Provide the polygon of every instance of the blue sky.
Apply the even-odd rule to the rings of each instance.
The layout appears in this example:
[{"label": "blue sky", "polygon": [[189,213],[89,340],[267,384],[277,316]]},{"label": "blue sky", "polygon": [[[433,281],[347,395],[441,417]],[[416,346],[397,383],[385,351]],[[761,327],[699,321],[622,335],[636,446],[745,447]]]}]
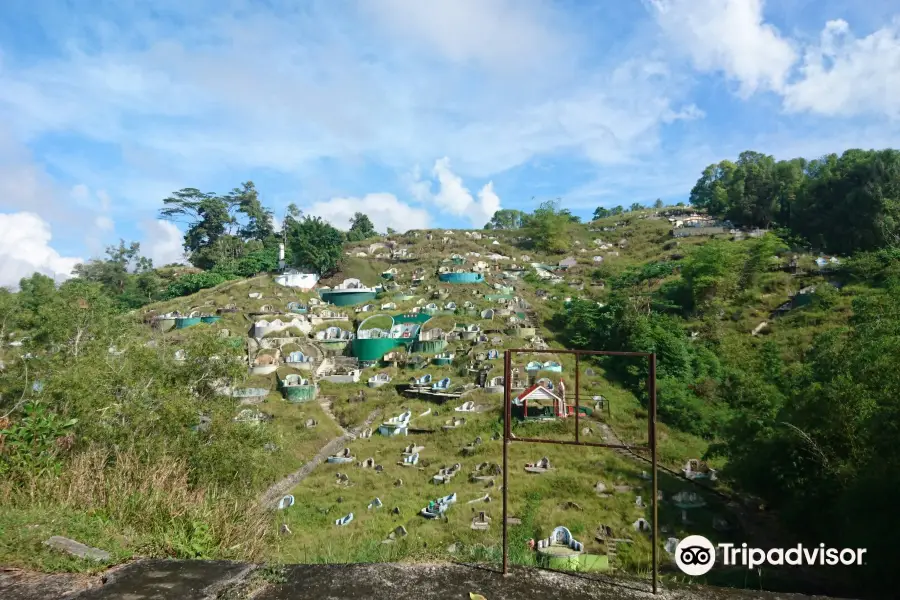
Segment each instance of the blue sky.
[{"label": "blue sky", "polygon": [[0,8],[0,285],[10,285],[35,270],[63,279],[77,261],[96,255],[120,238],[138,241],[158,265],[180,258],[180,231],[155,219],[163,198],[184,186],[223,193],[250,178],[279,216],[291,202],[342,227],[357,209],[370,214],[378,228],[480,227],[498,207],[528,210],[544,199],[558,198],[576,214],[588,217],[596,206],[684,200],[705,165],[753,148],[783,158],[898,145],[900,106],[900,8],[888,0],[849,1],[821,0],[583,0],[269,0],[115,1],[5,0]]}]

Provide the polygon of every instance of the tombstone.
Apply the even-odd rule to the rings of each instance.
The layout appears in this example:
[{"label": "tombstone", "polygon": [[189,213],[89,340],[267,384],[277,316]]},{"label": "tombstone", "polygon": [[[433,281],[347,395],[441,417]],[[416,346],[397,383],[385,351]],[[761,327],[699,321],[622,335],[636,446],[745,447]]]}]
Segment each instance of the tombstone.
[{"label": "tombstone", "polygon": [[589,367],[589,368],[586,369],[585,374],[588,376],[594,376],[595,373],[593,369]]},{"label": "tombstone", "polygon": [[671,537],[666,540],[664,548],[668,554],[674,554],[675,551],[680,540],[677,538]]},{"label": "tombstone", "polygon": [[480,511],[477,516],[472,519],[471,529],[480,531],[487,530],[490,524],[490,517],[488,517],[484,511]]},{"label": "tombstone", "polygon": [[642,497],[638,495],[635,502],[635,506],[638,508],[645,508]]}]

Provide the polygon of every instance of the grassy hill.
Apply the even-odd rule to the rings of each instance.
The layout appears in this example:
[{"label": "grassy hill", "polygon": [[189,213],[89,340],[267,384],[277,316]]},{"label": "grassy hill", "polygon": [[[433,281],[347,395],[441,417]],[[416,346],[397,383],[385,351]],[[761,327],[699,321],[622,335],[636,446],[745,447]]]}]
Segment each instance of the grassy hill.
[{"label": "grassy hill", "polygon": [[[116,366],[71,367],[55,381],[48,373],[44,394],[71,394],[108,384],[109,395],[84,404],[97,414],[120,414],[121,449],[152,470],[167,460],[171,471],[208,490],[207,497],[177,500],[192,508],[188,519],[174,518],[179,506],[167,506],[164,491],[151,507],[126,513],[112,504],[53,499],[69,476],[32,476],[32,492],[7,486],[0,491],[8,506],[0,515],[0,562],[55,569],[81,569],[86,565],[58,558],[39,544],[51,532],[112,550],[116,562],[139,553],[294,562],[429,560],[447,557],[499,561],[502,477],[490,487],[468,479],[478,463],[502,463],[502,396],[480,390],[445,404],[403,397],[393,386],[425,373],[465,385],[476,377],[465,370],[477,352],[522,347],[529,342],[509,335],[507,317],[480,319],[481,310],[503,308],[501,302],[485,298],[510,285],[530,323],[548,346],[548,355],[516,355],[514,365],[522,371],[529,360],[559,361],[570,399],[575,393],[575,358],[552,350],[575,347],[569,298],[582,310],[623,300],[637,316],[665,312],[665,304],[700,288],[683,288],[685,260],[715,241],[705,237],[672,238],[670,222],[650,210],[569,227],[566,254],[540,253],[521,231],[419,231],[346,245],[342,270],[320,283],[329,286],[354,277],[371,286],[382,282],[381,272],[394,267],[396,291],[410,289],[412,275],[419,269],[428,275],[411,300],[397,301],[393,290],[372,301],[375,312],[355,313],[353,307],[339,308],[351,321],[335,324],[354,332],[364,318],[379,312],[400,315],[428,303],[472,303],[477,314],[436,315],[425,328],[475,324],[500,342],[451,341],[446,349],[457,356],[451,365],[408,369],[378,364],[363,370],[358,383],[320,383],[317,400],[298,404],[286,403],[276,385],[288,366],[268,375],[248,375],[247,364],[259,352],[249,333],[266,305],[286,316],[288,302],[308,303],[315,295],[277,286],[270,274],[234,281],[135,311],[126,329],[93,333],[126,351]],[[601,523],[632,542],[617,545],[616,569],[645,576],[650,565],[650,539],[631,526],[639,518],[650,518],[649,464],[638,458],[606,449],[512,443],[509,450],[509,511],[521,521],[512,527],[511,554],[515,563],[532,564],[535,558],[524,543],[546,537],[562,524],[594,554],[609,551],[594,538]],[[799,359],[816,333],[848,323],[853,299],[868,288],[850,282],[776,318],[771,313],[805,288],[825,289],[835,275],[812,265],[813,255],[800,255],[797,272],[782,268],[793,254],[782,250],[779,257],[711,310],[688,312],[662,328],[685,343],[681,353],[711,342],[728,357],[773,345],[784,360]],[[641,366],[582,359],[579,376],[581,405],[592,406],[595,395],[604,397],[609,408],[581,418],[583,440],[647,443],[647,392],[627,377]],[[701,533],[717,541],[747,541],[771,535],[720,496],[665,473],[660,480],[660,546],[669,538]],[[409,409],[414,429],[430,431],[397,438],[375,435],[346,443],[357,460],[347,465],[320,464],[289,491],[296,503],[285,511],[269,511],[255,502],[267,489],[298,471],[345,430],[359,428],[378,409],[373,427]],[[662,417],[658,440],[660,465],[678,473],[688,459],[704,457],[721,436]],[[150,314],[212,312],[231,305],[218,322],[165,332],[153,331],[142,319]],[[251,407],[198,390],[217,378],[230,378],[234,387],[265,387],[270,393]],[[172,441],[164,451],[150,443],[127,446],[126,424],[152,418]],[[546,423],[514,423],[517,437],[575,438],[574,418]],[[489,265],[485,284],[440,284],[435,274],[440,265],[467,269],[481,260]],[[444,519],[426,520],[417,514],[430,500],[453,492],[459,497]],[[701,493],[708,506],[690,510],[688,524],[670,499],[681,491]],[[554,266],[568,256],[577,262],[566,270],[553,271],[556,281],[542,280],[530,263]],[[409,444],[424,446],[417,466],[400,466],[402,448]],[[127,383],[133,391],[143,383],[165,402],[110,390]],[[445,486],[431,481],[439,468],[460,463],[460,472]],[[256,425],[233,422],[248,407],[272,418]],[[526,473],[523,465],[547,457],[555,469],[543,474]],[[115,502],[127,502],[141,468],[135,465]],[[717,242],[752,253],[756,240],[737,241],[727,233]],[[471,530],[472,517],[484,510],[492,520],[488,531]],[[373,390],[365,382],[380,371],[392,376],[392,384]],[[199,413],[209,418],[211,434],[186,427]],[[664,366],[670,364],[669,347],[658,341],[650,344]],[[407,249],[413,260],[391,260],[387,244]],[[512,262],[527,268],[521,278],[503,278]],[[394,543],[381,543],[401,524],[409,534]],[[716,378],[698,376],[690,389],[703,399],[702,386]],[[465,417],[465,425],[445,432],[441,426],[454,417]],[[316,346],[315,340],[300,338],[286,350]],[[355,463],[371,457],[383,470],[363,469]],[[188,365],[173,364],[175,350],[186,349]],[[473,400],[479,412],[456,412],[464,400]],[[99,425],[81,435],[98,441],[105,435]],[[334,520],[353,512],[354,520],[346,527],[335,526]],[[455,253],[467,259],[461,267],[443,262]],[[19,391],[10,379],[20,371],[6,369],[7,391]],[[728,469],[726,457],[711,457],[711,466]],[[223,528],[237,511],[245,524]],[[732,526],[726,533],[712,527],[721,518]],[[502,360],[494,360],[491,376],[502,374]],[[212,356],[220,357],[216,372],[207,372]],[[661,265],[660,274],[647,277],[643,270]],[[662,388],[666,402],[675,396],[672,386]],[[340,484],[337,473],[349,475],[350,485]],[[226,337],[240,340],[229,351]],[[366,508],[377,497],[382,508]],[[480,438],[472,453],[462,450]],[[0,358],[14,359],[11,347]],[[731,494],[729,480],[719,490]],[[488,494],[491,501],[469,503]],[[93,499],[100,488],[83,492]],[[379,311],[389,301],[397,308]],[[770,324],[751,334],[763,320]]]}]

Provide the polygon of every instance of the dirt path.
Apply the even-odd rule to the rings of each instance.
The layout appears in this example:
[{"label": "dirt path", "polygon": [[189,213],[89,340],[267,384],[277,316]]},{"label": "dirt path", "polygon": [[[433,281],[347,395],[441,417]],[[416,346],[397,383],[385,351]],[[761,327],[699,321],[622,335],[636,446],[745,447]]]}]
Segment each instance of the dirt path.
[{"label": "dirt path", "polygon": [[[311,459],[298,470],[274,484],[260,496],[259,502],[262,506],[273,508],[283,495],[301,482],[320,464],[329,456],[338,452],[348,443],[357,437],[355,435],[371,425],[380,413],[380,409],[375,409],[369,415],[364,423],[350,431],[344,430],[344,434],[330,441]],[[326,412],[333,418],[330,408]]]},{"label": "dirt path", "polygon": [[339,427],[345,436],[349,433],[340,423],[334,414],[332,409],[334,401],[334,398],[330,396],[326,396],[319,399],[319,404],[322,409],[335,423]]}]

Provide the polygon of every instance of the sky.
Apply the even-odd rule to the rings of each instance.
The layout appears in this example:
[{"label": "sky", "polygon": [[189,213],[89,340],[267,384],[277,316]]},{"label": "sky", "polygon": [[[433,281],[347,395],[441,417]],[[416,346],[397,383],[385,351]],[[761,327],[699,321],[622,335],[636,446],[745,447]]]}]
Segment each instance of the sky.
[{"label": "sky", "polygon": [[182,231],[157,217],[164,198],[185,186],[222,194],[250,179],[279,219],[290,202],[344,230],[355,211],[367,212],[378,229],[482,227],[500,207],[530,211],[543,201],[556,199],[578,216],[589,217],[595,207],[684,201],[704,167],[752,148],[779,158],[814,157],[850,149],[900,146],[900,7],[892,0],[402,0],[156,0],[152,3],[129,0],[3,0],[0,4],[0,286],[11,286],[36,271],[64,280],[75,264],[100,255],[119,240],[136,241],[157,266],[182,259]]}]

